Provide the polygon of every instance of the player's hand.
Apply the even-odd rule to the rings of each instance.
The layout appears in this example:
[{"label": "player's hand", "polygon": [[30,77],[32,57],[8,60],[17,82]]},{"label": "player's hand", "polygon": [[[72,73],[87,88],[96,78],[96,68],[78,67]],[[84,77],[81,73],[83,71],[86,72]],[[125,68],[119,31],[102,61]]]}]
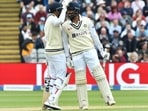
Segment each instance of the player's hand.
[{"label": "player's hand", "polygon": [[68,6],[71,1],[72,3],[72,0],[63,0],[62,3],[63,6],[66,7]]},{"label": "player's hand", "polygon": [[109,60],[109,55],[110,55],[107,51],[103,51],[102,54],[103,59],[105,60]]},{"label": "player's hand", "polygon": [[73,67],[73,62],[71,58],[72,57],[67,57],[66,60],[66,64],[68,68],[73,68],[74,66]]}]

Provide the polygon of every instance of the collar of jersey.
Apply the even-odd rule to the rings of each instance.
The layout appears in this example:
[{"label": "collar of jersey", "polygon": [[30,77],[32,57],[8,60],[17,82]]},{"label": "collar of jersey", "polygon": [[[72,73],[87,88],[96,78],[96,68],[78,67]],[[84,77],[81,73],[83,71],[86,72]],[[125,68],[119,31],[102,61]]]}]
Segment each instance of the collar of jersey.
[{"label": "collar of jersey", "polygon": [[80,22],[79,20],[77,24],[76,24],[72,22],[70,24],[73,28],[78,29],[80,28],[82,23],[82,19],[80,15],[79,14],[80,20]]}]

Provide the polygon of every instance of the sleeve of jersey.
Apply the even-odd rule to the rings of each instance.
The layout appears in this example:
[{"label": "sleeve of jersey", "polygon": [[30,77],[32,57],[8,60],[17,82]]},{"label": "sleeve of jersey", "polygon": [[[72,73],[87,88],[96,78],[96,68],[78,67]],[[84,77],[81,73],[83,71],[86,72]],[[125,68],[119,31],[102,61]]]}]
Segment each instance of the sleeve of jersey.
[{"label": "sleeve of jersey", "polygon": [[62,39],[63,37],[62,41],[63,39],[63,44],[64,50],[66,57],[69,57],[70,56],[69,51],[69,46],[68,48],[69,44],[68,46],[68,40],[66,32],[63,30],[62,31]]},{"label": "sleeve of jersey", "polygon": [[52,20],[52,22],[54,26],[58,26],[64,22],[65,20],[66,13],[67,9],[65,8],[63,8],[59,17],[55,19]]},{"label": "sleeve of jersey", "polygon": [[95,45],[101,54],[101,56],[104,51],[104,49],[101,42],[100,41],[95,29],[94,25],[92,24],[90,24],[90,30],[91,36],[93,40]]}]

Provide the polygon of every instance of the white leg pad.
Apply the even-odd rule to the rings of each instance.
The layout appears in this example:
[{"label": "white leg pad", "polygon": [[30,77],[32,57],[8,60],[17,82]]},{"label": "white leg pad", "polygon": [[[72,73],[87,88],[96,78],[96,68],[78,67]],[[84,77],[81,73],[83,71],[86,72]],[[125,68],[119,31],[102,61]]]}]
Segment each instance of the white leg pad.
[{"label": "white leg pad", "polygon": [[61,95],[61,94],[65,86],[67,86],[68,82],[69,82],[70,76],[72,74],[66,74],[65,78],[61,86],[58,86],[56,94],[54,97],[55,99],[54,100],[57,105],[58,103],[59,96]]},{"label": "white leg pad", "polygon": [[70,77],[71,74],[67,74],[65,77],[64,81],[59,78],[57,78],[54,82],[53,87],[51,91],[51,94],[49,98],[49,101],[52,101],[52,103],[58,105],[58,100],[65,86],[68,84]]},{"label": "white leg pad", "polygon": [[98,66],[94,68],[93,71],[93,75],[95,78],[97,82],[98,87],[99,85],[100,91],[101,93],[106,104],[107,102],[108,105],[112,105],[115,104],[115,103],[111,90],[109,85],[104,71],[101,66]]},{"label": "white leg pad", "polygon": [[87,84],[85,83],[87,83],[86,79],[86,75],[85,71],[76,71],[76,81],[77,95],[80,109],[85,109],[83,108],[88,109],[88,99],[87,88]]}]

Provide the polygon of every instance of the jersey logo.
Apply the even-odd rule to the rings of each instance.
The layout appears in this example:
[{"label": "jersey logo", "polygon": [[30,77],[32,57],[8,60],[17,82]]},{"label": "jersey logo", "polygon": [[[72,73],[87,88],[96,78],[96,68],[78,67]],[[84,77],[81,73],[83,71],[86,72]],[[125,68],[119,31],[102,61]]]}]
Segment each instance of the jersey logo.
[{"label": "jersey logo", "polygon": [[70,24],[73,28],[78,29],[81,27],[82,23],[82,21],[81,21],[77,24],[79,25],[71,24],[73,23]]},{"label": "jersey logo", "polygon": [[83,32],[74,33],[72,34],[72,38],[79,37],[84,36],[82,35],[87,35],[89,33],[87,31],[83,31]]}]

